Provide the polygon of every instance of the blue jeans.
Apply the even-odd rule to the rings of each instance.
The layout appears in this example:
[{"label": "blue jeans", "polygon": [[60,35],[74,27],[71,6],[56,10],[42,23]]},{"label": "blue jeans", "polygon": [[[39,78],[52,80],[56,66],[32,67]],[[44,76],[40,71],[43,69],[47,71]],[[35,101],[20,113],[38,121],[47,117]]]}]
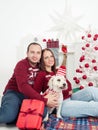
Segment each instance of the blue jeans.
[{"label": "blue jeans", "polygon": [[68,99],[63,101],[61,111],[61,115],[64,117],[86,117],[91,116],[98,117],[98,88],[92,87],[88,87],[84,89],[77,92],[73,94],[72,93],[72,97]]},{"label": "blue jeans", "polygon": [[2,98],[0,110],[0,123],[10,123],[16,121],[19,111],[23,98],[24,100],[24,95],[20,93],[16,92],[12,90],[8,90],[3,96]]},{"label": "blue jeans", "polygon": [[[8,90],[3,96],[2,98],[0,110],[0,123],[16,123],[16,122],[18,115],[21,105],[21,104],[23,100],[23,99],[27,98],[21,93],[19,93],[17,92],[12,90]],[[43,116],[43,119],[45,117],[47,110],[47,108],[45,108]]]}]

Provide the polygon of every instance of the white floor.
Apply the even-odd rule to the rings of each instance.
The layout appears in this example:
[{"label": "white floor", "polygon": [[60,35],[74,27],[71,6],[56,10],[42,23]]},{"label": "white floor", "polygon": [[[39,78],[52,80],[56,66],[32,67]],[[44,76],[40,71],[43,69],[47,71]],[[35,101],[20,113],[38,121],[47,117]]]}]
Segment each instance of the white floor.
[{"label": "white floor", "polygon": [[19,130],[17,127],[13,126],[3,125],[4,124],[1,125],[0,123],[0,130]]},{"label": "white floor", "polygon": [[[20,130],[14,125],[12,125],[0,124],[0,130]],[[0,104],[1,102],[1,94],[0,96]]]}]

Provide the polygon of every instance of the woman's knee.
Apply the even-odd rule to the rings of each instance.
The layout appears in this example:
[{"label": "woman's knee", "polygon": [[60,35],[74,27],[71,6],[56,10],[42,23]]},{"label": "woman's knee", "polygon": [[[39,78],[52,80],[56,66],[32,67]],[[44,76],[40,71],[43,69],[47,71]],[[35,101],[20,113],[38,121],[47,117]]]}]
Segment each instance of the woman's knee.
[{"label": "woman's knee", "polygon": [[64,117],[68,117],[72,116],[73,111],[75,110],[75,106],[77,103],[76,102],[69,99],[70,100],[65,101],[67,100],[63,101],[61,109],[61,116]]}]

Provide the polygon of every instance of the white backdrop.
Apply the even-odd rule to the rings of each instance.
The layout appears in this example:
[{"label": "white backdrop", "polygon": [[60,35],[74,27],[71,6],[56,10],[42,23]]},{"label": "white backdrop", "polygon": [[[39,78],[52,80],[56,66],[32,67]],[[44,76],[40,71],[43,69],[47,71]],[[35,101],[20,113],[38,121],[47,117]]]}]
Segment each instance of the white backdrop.
[{"label": "white backdrop", "polygon": [[[50,19],[50,15],[55,15],[54,11],[61,13],[63,13],[65,6],[65,0],[0,0],[0,93],[2,93],[2,90],[5,86],[8,80],[12,74],[14,66],[19,59],[24,58],[27,44],[32,41],[33,41],[33,38],[37,36],[38,37],[53,38],[57,38],[56,33],[50,32],[52,31],[48,32],[46,31],[51,28],[54,24],[51,18]],[[97,16],[98,9],[97,4],[98,6],[98,0],[67,0],[70,2],[73,16],[78,17],[76,16],[82,15],[84,15],[83,16],[79,22],[79,23],[82,27],[86,28],[90,25],[95,28],[98,28],[98,14]],[[71,79],[74,74],[74,68],[76,65],[76,63],[74,63],[74,59],[77,60],[77,56],[79,52],[76,49],[77,54],[76,52],[73,58],[73,53],[69,53],[68,66],[68,75]],[[78,43],[73,45],[73,46],[77,45]],[[72,42],[69,44],[73,44]]]}]

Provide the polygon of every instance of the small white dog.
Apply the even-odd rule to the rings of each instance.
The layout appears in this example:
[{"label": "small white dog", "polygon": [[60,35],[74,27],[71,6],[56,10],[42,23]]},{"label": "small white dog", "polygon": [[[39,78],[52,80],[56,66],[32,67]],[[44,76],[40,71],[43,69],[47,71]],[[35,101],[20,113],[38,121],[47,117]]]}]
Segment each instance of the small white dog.
[{"label": "small white dog", "polygon": [[[59,106],[55,109],[57,109],[57,117],[61,118],[60,111],[61,111],[61,107],[63,99],[62,89],[63,90],[64,90],[68,88],[67,85],[67,83],[65,77],[61,75],[54,75],[56,76],[52,76],[50,79],[48,83],[49,89],[51,91],[58,92],[59,94],[59,99],[58,103],[59,101]],[[54,109],[55,108],[49,108],[47,114],[47,115],[44,120],[47,120],[49,115],[50,114],[51,114]]]}]

